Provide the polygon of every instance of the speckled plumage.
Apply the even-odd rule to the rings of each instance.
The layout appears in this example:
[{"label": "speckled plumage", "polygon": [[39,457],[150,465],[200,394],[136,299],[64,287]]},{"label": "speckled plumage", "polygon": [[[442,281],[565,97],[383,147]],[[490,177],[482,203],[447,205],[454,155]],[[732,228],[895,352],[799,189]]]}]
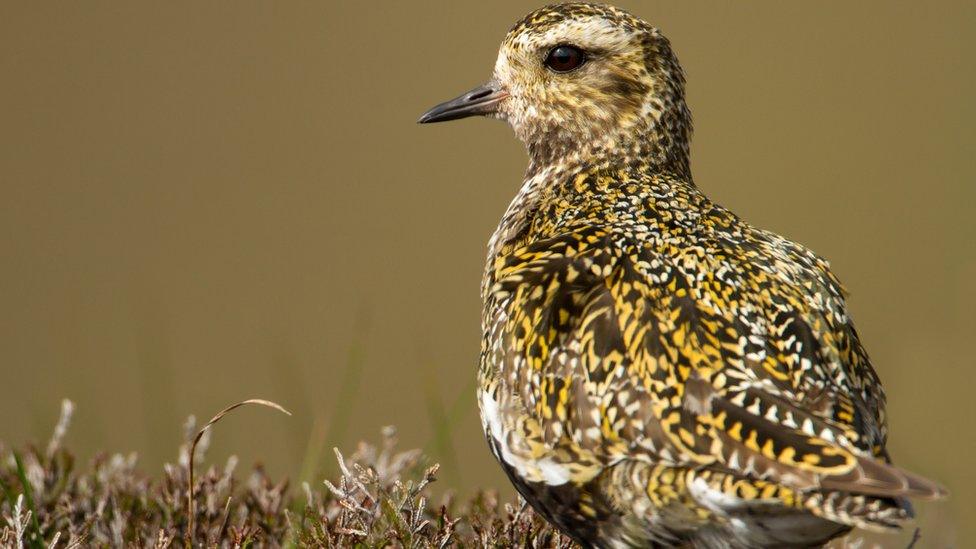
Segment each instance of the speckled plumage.
[{"label": "speckled plumage", "polygon": [[[529,151],[530,165],[522,187],[491,238],[482,292],[484,302],[479,404],[489,445],[520,493],[550,521],[585,546],[662,546],[735,547],[818,545],[855,527],[894,529],[912,516],[905,497],[939,497],[945,492],[935,483],[890,465],[886,450],[885,395],[848,315],[842,287],[822,258],[781,236],[755,228],[707,198],[693,183],[689,166],[691,119],[685,103],[683,74],[667,40],[654,27],[616,8],[589,4],[565,4],[539,9],[515,25],[502,44],[491,85],[503,95],[488,114],[507,120]],[[548,50],[569,43],[587,52],[587,63],[573,72],[556,74],[542,66]]]}]

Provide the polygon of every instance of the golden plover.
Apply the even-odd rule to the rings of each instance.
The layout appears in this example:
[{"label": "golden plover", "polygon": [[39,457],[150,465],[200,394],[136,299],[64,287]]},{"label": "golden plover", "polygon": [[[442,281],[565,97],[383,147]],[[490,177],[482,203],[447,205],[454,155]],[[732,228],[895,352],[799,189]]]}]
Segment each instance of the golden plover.
[{"label": "golden plover", "polygon": [[543,517],[586,547],[665,546],[723,547],[806,546],[821,544],[855,527],[891,530],[912,517],[906,497],[937,498],[946,493],[939,485],[892,465],[886,450],[885,395],[847,312],[843,289],[825,261],[797,243],[751,226],[707,198],[693,183],[689,165],[690,119],[682,70],[667,39],[655,28],[619,8],[573,2],[538,9],[520,21],[506,34],[490,82],[426,112],[419,121],[425,123],[482,115],[507,120],[527,149],[530,161],[524,182],[491,238],[482,290],[484,303],[479,405],[489,446],[520,493]]}]

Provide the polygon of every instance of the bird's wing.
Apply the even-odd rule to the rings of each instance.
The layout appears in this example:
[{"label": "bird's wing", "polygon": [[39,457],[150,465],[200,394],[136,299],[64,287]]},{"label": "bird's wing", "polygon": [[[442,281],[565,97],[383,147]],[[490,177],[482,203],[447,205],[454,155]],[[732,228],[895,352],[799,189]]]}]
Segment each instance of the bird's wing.
[{"label": "bird's wing", "polygon": [[927,480],[873,458],[884,450],[883,394],[843,309],[841,290],[823,263],[800,247],[779,249],[767,263],[754,256],[782,243],[753,243],[748,250],[733,250],[713,242],[712,249],[677,247],[664,252],[602,229],[583,225],[559,236],[514,250],[496,264],[491,298],[505,304],[503,361],[512,365],[527,419],[541,443],[569,454],[585,453],[609,463],[643,452],[656,461],[680,466],[711,467],[804,489],[842,490],[878,495],[938,496],[942,488]]}]

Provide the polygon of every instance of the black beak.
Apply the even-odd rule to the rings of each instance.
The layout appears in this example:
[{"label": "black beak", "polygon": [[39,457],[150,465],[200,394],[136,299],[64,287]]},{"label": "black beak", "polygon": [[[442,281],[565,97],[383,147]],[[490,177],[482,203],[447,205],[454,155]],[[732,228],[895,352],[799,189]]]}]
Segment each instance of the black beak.
[{"label": "black beak", "polygon": [[482,86],[477,87],[456,98],[435,106],[426,112],[419,118],[418,123],[424,124],[458,119],[476,115],[487,115],[497,112],[498,104],[510,95],[497,84],[490,82]]}]

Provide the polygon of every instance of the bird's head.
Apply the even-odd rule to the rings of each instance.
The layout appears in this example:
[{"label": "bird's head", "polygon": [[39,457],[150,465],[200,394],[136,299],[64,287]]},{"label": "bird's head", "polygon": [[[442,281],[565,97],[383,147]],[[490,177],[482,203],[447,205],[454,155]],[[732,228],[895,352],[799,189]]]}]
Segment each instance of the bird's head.
[{"label": "bird's head", "polygon": [[582,3],[569,3],[544,7],[529,14],[512,28],[501,45],[492,78],[487,83],[427,111],[418,122],[429,123],[480,115],[506,119],[526,146],[533,162],[546,165],[576,155],[613,155],[686,169],[692,121],[684,100],[684,78],[669,43],[654,26],[612,6]]}]

